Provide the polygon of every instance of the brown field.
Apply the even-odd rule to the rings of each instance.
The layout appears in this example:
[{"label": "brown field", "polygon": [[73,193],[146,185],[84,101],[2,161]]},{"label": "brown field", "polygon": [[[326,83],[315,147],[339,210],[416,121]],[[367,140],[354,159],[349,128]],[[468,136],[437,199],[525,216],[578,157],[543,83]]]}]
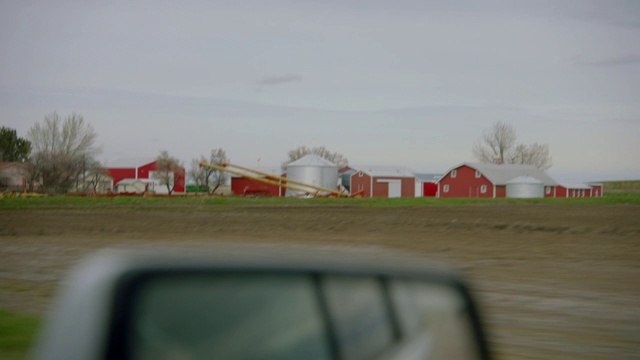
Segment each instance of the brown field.
[{"label": "brown field", "polygon": [[496,358],[504,359],[640,359],[640,205],[575,205],[503,204],[390,208],[369,208],[345,206],[212,206],[205,208],[142,207],[0,210],[0,309],[44,315],[50,305],[54,289],[72,265],[85,255],[104,247],[146,247],[165,245],[190,247],[208,243],[223,242],[368,246],[397,249],[448,263],[468,278],[480,303]]}]

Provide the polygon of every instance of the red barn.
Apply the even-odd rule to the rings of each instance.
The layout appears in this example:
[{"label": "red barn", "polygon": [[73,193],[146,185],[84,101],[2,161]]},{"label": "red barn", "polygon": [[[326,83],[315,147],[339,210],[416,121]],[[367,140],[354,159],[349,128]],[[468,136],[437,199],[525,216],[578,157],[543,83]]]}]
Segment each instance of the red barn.
[{"label": "red barn", "polygon": [[557,184],[552,178],[543,171],[533,166],[525,165],[470,163],[463,163],[450,168],[438,182],[438,197],[447,198],[460,198],[467,197],[490,198],[502,198],[506,197],[506,185],[509,181],[517,178],[523,175],[527,175],[541,181],[544,185],[544,197],[555,197],[556,186]]},{"label": "red barn", "polygon": [[[113,179],[114,188],[118,191],[119,187],[119,183],[130,185],[133,183],[142,183],[145,187],[144,191],[148,191],[160,194],[167,194],[168,192],[166,185],[161,185],[159,181],[153,178],[153,174],[157,170],[156,163],[154,158],[122,158],[111,161],[106,164],[107,172]],[[185,170],[184,168],[173,174],[173,183],[174,185],[173,194],[184,194],[186,191]]]},{"label": "red barn", "polygon": [[437,194],[438,185],[438,181],[442,176],[442,174],[416,173],[417,182],[416,193],[416,197],[435,197]]},{"label": "red barn", "polygon": [[387,198],[402,197],[415,197],[416,191],[416,177],[413,171],[403,167],[368,166],[370,167],[352,167],[355,171],[351,176],[350,189],[352,193],[363,191],[363,197],[383,197]]},{"label": "red barn", "polygon": [[591,195],[592,193],[592,197],[602,197],[604,193],[604,184],[600,183],[588,183],[592,190]]},{"label": "red barn", "polygon": [[602,184],[585,184],[581,183],[567,184],[563,183],[558,185],[557,190],[557,197],[563,197],[567,198],[578,197],[602,197]]},{"label": "red barn", "polygon": [[[248,195],[259,196],[284,196],[284,188],[280,186],[270,184],[246,177],[237,175],[232,175],[231,180],[231,190],[234,195],[240,195],[244,196]],[[276,176],[282,176],[280,167],[259,167],[255,169],[264,173],[272,174]],[[262,177],[252,173],[251,176],[256,177]],[[275,179],[272,181],[281,181],[276,179]]]}]

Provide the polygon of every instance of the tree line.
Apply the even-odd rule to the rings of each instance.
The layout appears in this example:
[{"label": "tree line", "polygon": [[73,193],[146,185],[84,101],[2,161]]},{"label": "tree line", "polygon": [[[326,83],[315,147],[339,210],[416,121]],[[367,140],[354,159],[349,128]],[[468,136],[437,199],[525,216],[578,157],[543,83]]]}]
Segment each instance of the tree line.
[{"label": "tree line", "polygon": [[[27,138],[18,137],[16,130],[4,126],[0,128],[0,162],[20,162],[25,169],[29,191],[33,191],[36,185],[38,191],[50,194],[63,194],[71,191],[84,192],[95,192],[99,183],[107,174],[107,169],[97,158],[103,149],[96,145],[97,134],[91,124],[85,121],[82,115],[75,113],[62,118],[55,112],[45,116],[43,121],[36,124],[27,131]],[[473,146],[472,152],[480,162],[506,164],[529,164],[545,170],[552,166],[548,145],[535,143],[529,145],[518,144],[515,128],[507,123],[495,122]],[[198,187],[212,193],[228,181],[228,173],[213,168],[200,166],[201,162],[219,165],[230,162],[223,148],[213,148],[208,156],[202,155],[191,160],[190,169],[184,174]],[[155,159],[156,169],[152,176],[172,194],[175,187],[174,176],[185,171],[182,162],[169,154],[168,150],[161,150]],[[290,163],[309,154],[318,155],[342,167],[348,165],[348,159],[340,153],[331,151],[323,146],[313,147],[300,146],[287,152],[287,160],[282,163],[282,171]]]}]

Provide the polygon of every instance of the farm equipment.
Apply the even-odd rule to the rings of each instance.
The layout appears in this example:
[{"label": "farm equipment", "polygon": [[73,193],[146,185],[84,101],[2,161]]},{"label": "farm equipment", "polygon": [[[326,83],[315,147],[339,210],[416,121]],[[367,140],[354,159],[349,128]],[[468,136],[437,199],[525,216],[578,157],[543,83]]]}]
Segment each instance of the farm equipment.
[{"label": "farm equipment", "polygon": [[350,194],[338,190],[314,185],[272,174],[230,163],[224,162],[219,165],[204,162],[200,162],[199,165],[204,166],[218,170],[245,177],[249,179],[284,188],[299,192],[307,196],[320,197],[351,197],[358,196],[361,194]]}]

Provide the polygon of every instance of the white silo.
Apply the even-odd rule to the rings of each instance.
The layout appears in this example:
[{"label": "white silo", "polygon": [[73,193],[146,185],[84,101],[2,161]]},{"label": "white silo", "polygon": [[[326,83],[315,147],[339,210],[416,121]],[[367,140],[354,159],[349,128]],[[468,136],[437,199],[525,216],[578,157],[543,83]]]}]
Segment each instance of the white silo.
[{"label": "white silo", "polygon": [[[337,189],[338,175],[338,166],[327,160],[317,155],[307,155],[287,165],[286,170],[286,177],[289,179],[329,189]],[[287,189],[286,194],[287,197],[296,196],[305,196],[303,192]],[[318,191],[312,188],[308,188],[310,194],[314,194]],[[303,186],[294,184],[290,184],[297,187],[306,188]],[[326,193],[321,191],[320,194]]]},{"label": "white silo", "polygon": [[506,198],[544,198],[544,183],[541,181],[531,176],[527,175],[523,175],[511,180],[506,183]]}]

